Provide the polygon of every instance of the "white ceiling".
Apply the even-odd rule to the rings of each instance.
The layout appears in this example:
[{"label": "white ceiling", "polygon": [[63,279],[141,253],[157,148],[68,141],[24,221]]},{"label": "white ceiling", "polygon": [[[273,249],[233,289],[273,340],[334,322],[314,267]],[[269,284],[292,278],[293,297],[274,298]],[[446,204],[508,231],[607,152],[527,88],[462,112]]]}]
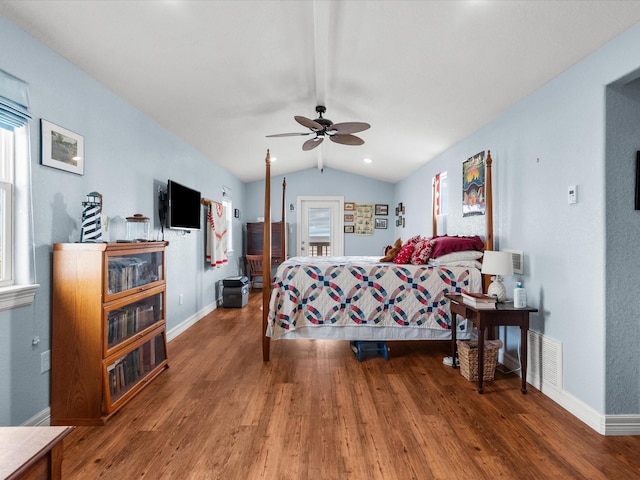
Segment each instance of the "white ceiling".
[{"label": "white ceiling", "polygon": [[[275,176],[319,165],[393,182],[397,182],[640,20],[640,1],[354,1],[312,0],[234,1],[114,1],[0,0],[0,13],[245,182],[264,178],[264,160],[267,147],[277,159],[271,166]],[[309,137],[265,138],[269,134],[309,131],[294,121],[294,114],[316,119],[315,104],[326,104],[326,117],[336,122],[363,121],[372,124],[369,130],[356,134],[366,141],[363,146],[345,146],[326,141],[316,149],[304,153],[300,147]]]}]

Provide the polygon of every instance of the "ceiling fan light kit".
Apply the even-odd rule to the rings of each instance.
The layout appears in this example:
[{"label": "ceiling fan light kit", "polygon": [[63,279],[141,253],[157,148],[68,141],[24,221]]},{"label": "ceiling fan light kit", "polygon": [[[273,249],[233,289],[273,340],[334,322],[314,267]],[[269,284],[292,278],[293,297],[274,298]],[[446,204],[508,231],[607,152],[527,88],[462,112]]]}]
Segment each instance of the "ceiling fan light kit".
[{"label": "ceiling fan light kit", "polygon": [[267,135],[269,137],[303,136],[314,134],[317,136],[303,143],[302,149],[305,151],[311,150],[321,144],[326,135],[332,141],[339,144],[356,146],[364,144],[364,140],[352,134],[363,131],[370,128],[370,124],[363,122],[346,122],[334,124],[331,120],[324,118],[323,115],[326,111],[326,106],[317,105],[315,109],[319,116],[314,120],[301,116],[294,116],[294,119],[300,124],[310,130],[310,132],[290,133]]}]

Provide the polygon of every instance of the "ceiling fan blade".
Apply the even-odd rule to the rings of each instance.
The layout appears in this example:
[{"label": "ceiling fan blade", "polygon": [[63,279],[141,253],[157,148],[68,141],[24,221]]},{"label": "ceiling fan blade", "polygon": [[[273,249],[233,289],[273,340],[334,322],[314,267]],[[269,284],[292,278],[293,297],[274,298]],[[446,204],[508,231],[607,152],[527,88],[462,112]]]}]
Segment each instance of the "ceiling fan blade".
[{"label": "ceiling fan blade", "polygon": [[305,136],[311,134],[315,132],[307,132],[303,133],[286,133],[278,134],[266,135],[266,137],[280,137],[299,136]]},{"label": "ceiling fan blade", "polygon": [[323,130],[324,127],[320,124],[315,121],[302,116],[294,116],[294,118],[297,122],[306,127],[314,131],[319,131]]},{"label": "ceiling fan blade", "polygon": [[336,134],[329,137],[331,141],[341,144],[347,145],[351,145],[355,146],[364,144],[364,140],[354,135],[348,134]]},{"label": "ceiling fan blade", "polygon": [[315,137],[315,138],[308,140],[304,143],[302,147],[303,151],[307,151],[311,150],[321,144],[324,139],[323,137]]},{"label": "ceiling fan blade", "polygon": [[343,134],[350,134],[360,132],[370,128],[370,124],[363,122],[345,122],[341,123],[337,123],[328,128],[329,133],[336,130],[336,134],[342,135]]}]

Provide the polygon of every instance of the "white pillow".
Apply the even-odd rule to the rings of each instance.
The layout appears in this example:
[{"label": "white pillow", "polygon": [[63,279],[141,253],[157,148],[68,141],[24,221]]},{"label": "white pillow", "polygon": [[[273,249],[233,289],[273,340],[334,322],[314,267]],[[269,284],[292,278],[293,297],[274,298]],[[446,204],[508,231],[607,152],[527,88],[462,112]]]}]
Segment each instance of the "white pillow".
[{"label": "white pillow", "polygon": [[482,266],[481,262],[477,260],[464,260],[444,262],[439,261],[439,257],[438,259],[429,260],[429,265],[436,266],[441,266],[446,267],[450,266],[455,267],[476,268],[480,270]]},{"label": "white pillow", "polygon": [[483,252],[479,251],[472,250],[463,251],[453,252],[448,254],[442,255],[432,260],[439,262],[464,261],[467,260],[478,260],[483,256]]}]

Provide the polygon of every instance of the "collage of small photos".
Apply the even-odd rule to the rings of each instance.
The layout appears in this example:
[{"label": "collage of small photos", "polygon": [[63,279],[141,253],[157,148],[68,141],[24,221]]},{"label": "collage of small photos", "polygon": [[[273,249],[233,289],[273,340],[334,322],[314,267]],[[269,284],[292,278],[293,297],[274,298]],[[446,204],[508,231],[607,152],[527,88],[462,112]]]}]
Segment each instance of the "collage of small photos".
[{"label": "collage of small photos", "polygon": [[396,226],[404,228],[405,226],[405,216],[404,218],[405,211],[405,207],[403,203],[399,203],[396,208],[395,210],[396,220]]},{"label": "collage of small photos", "polygon": [[379,217],[388,216],[388,212],[389,208],[387,204],[360,203],[352,202],[344,202],[344,233],[353,233],[357,235],[374,235],[374,229],[384,229],[388,228],[388,219]]}]

